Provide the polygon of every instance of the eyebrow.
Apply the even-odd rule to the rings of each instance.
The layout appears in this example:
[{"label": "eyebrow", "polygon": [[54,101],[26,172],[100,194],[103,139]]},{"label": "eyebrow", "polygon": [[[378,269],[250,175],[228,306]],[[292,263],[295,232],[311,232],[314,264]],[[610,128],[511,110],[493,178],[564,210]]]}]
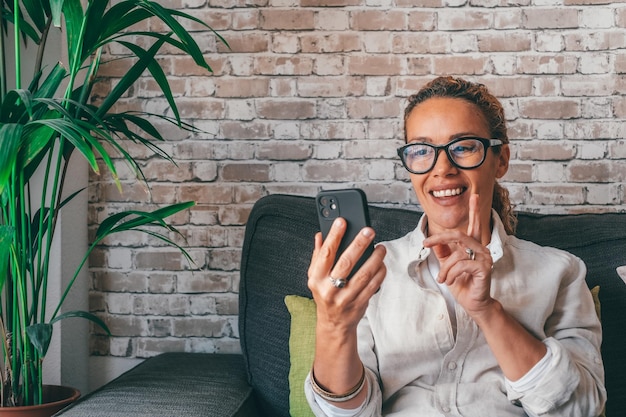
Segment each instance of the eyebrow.
[{"label": "eyebrow", "polygon": [[[461,132],[455,134],[450,137],[449,138],[448,142],[462,137],[477,137],[481,138],[484,136],[471,132]],[[422,143],[433,143],[432,139],[428,137],[423,137],[419,136],[417,137],[413,137],[409,139],[407,139],[407,143],[419,142]]]}]

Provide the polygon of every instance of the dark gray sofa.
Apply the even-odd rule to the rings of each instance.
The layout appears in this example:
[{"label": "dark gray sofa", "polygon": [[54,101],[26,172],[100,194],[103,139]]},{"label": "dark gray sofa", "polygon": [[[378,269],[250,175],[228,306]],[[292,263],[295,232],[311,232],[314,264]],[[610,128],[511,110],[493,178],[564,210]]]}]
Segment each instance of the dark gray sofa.
[{"label": "dark gray sofa", "polygon": [[[239,302],[239,321],[242,355],[231,355],[188,353],[165,353],[149,359],[98,390],[86,396],[58,415],[66,417],[169,416],[252,416],[285,417],[289,415],[289,388],[288,383],[289,361],[288,343],[290,319],[283,300],[287,293],[311,297],[306,284],[306,273],[313,244],[313,235],[318,229],[314,198],[282,195],[272,195],[261,199],[254,207],[248,220],[242,257]],[[608,396],[607,417],[622,417],[626,405],[626,286],[616,272],[616,267],[626,264],[626,213],[571,215],[519,215],[518,236],[545,245],[565,249],[581,257],[588,266],[587,282],[590,288],[599,285],[604,335],[602,350],[605,365]],[[371,206],[370,211],[373,226],[377,232],[377,240],[387,240],[403,235],[415,227],[421,213],[407,210]]]}]

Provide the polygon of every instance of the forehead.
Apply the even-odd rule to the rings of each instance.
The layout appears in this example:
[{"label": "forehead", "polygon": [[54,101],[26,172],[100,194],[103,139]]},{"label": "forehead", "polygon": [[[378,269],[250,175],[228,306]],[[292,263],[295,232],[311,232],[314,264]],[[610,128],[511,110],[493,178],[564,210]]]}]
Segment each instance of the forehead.
[{"label": "forehead", "polygon": [[481,136],[490,136],[490,130],[484,115],[478,106],[464,99],[445,97],[435,97],[426,100],[413,108],[406,119],[407,138],[417,137],[430,138],[434,139],[441,135],[446,139],[455,135],[470,134]]}]

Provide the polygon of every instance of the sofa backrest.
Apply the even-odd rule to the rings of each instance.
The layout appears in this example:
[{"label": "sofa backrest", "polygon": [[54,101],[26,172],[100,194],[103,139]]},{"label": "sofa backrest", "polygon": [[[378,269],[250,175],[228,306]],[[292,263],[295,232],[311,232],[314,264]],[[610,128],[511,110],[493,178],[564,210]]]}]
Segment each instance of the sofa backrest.
[{"label": "sofa backrest", "polygon": [[[275,417],[289,417],[289,359],[288,342],[290,327],[290,318],[284,303],[284,296],[290,294],[312,297],[306,283],[308,266],[313,247],[313,236],[318,231],[317,216],[313,198],[284,195],[270,195],[259,200],[252,210],[247,224],[242,255],[239,303],[239,325],[241,346],[250,383],[255,391],[259,405],[265,415]],[[626,287],[615,271],[616,266],[626,265],[626,214],[539,215],[519,214],[518,236],[545,245],[565,249],[581,257],[588,266],[588,286],[600,285],[604,339],[602,350],[606,371],[606,382],[609,393],[607,416],[619,415],[626,405],[626,363],[623,359],[626,338]],[[369,206],[372,225],[377,233],[376,241],[390,240],[402,236],[415,228],[421,213],[404,209]]]}]

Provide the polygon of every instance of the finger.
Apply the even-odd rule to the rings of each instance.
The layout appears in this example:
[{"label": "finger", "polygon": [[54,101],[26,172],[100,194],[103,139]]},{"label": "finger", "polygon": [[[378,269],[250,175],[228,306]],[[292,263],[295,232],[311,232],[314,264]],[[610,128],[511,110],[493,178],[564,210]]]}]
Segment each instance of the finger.
[{"label": "finger", "polygon": [[319,251],[323,243],[322,233],[321,232],[317,232],[315,235],[314,240],[314,247],[313,256],[314,258]]},{"label": "finger", "polygon": [[440,269],[437,277],[437,282],[442,283],[446,283],[449,285],[451,285],[456,277],[459,273],[459,271],[462,271],[465,266],[466,254],[459,251],[453,251],[450,256],[440,263]]},{"label": "finger", "polygon": [[440,261],[448,257],[457,249],[456,246],[464,239],[467,237],[462,233],[455,231],[453,232],[445,232],[430,236],[424,240],[424,246],[432,249],[437,257]]},{"label": "finger", "polygon": [[322,239],[321,233],[317,233],[315,237],[315,247],[313,252],[309,269],[309,277],[327,277],[329,272],[335,263],[336,255],[338,249],[346,229],[346,224],[345,220],[341,218],[337,218],[333,223],[325,239]]},{"label": "finger", "polygon": [[355,237],[354,239],[340,256],[332,270],[331,276],[339,278],[345,278],[349,276],[362,256],[371,245],[375,235],[374,229],[367,227],[361,230]]},{"label": "finger", "polygon": [[445,244],[438,244],[431,247],[435,255],[440,261],[448,257],[452,252],[452,251],[449,245]]},{"label": "finger", "polygon": [[386,254],[386,248],[382,245],[377,245],[368,259],[354,275],[348,284],[355,290],[357,295],[362,295],[368,300],[379,288],[386,274],[386,268],[383,261]]},{"label": "finger", "polygon": [[480,242],[480,222],[479,199],[479,194],[471,194],[469,202],[469,217],[467,235],[475,239]]}]

